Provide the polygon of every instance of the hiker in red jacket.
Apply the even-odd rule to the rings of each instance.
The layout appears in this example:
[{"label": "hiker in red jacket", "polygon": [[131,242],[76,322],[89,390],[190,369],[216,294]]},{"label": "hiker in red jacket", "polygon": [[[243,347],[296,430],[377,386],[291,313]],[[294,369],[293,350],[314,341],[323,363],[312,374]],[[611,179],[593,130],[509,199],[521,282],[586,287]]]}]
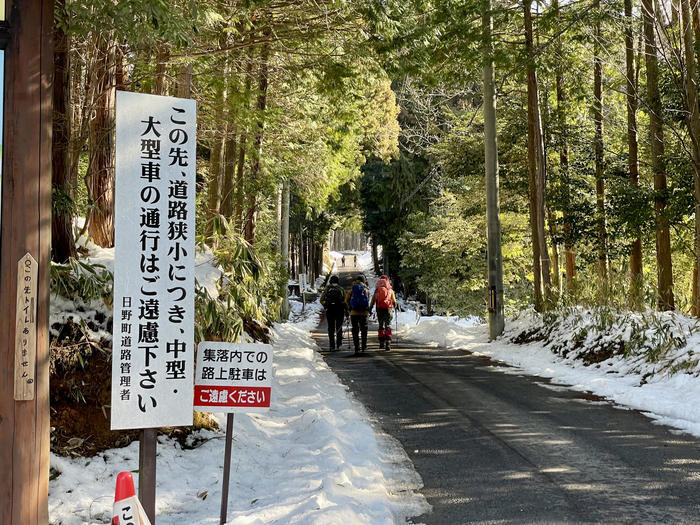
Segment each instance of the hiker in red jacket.
[{"label": "hiker in red jacket", "polygon": [[382,275],[378,281],[369,307],[370,313],[376,304],[377,317],[379,324],[378,336],[380,344],[380,348],[386,348],[386,350],[390,350],[392,335],[391,327],[392,315],[392,310],[396,307],[397,301],[388,276]]}]

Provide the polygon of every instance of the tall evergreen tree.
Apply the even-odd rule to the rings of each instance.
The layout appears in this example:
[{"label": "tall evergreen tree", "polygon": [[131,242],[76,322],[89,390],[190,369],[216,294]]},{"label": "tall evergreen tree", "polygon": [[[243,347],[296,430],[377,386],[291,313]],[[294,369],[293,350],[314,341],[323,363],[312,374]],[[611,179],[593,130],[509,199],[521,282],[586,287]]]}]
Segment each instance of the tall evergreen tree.
[{"label": "tall evergreen tree", "polygon": [[527,61],[528,126],[528,167],[530,191],[530,215],[532,234],[535,309],[541,310],[546,308],[551,298],[552,290],[552,282],[545,227],[545,190],[546,186],[545,163],[537,74],[535,60],[532,18],[532,0],[523,0],[524,18],[525,42]]},{"label": "tall evergreen tree", "polygon": [[594,50],[593,59],[593,117],[595,129],[594,147],[595,163],[596,211],[596,226],[598,265],[599,293],[602,302],[608,302],[609,289],[607,235],[605,200],[604,156],[603,119],[602,66],[601,47],[601,23],[600,0],[594,0],[594,20],[593,45]]},{"label": "tall evergreen tree", "polygon": [[654,202],[656,229],[657,289],[658,309],[663,310],[674,310],[673,278],[670,239],[670,231],[669,220],[665,213],[668,198],[667,193],[667,182],[663,158],[664,154],[663,120],[661,98],[658,85],[658,55],[656,39],[656,14],[653,0],[642,0],[642,9],[646,66],[647,96],[647,102],[649,113],[650,162],[653,172],[655,193]]},{"label": "tall evergreen tree", "polygon": [[[638,96],[637,91],[637,70],[635,66],[634,31],[634,22],[632,8],[632,0],[624,0],[625,32],[625,67],[627,126],[628,160],[629,180],[633,187],[639,187],[639,171],[637,125]],[[638,227],[630,248],[630,293],[629,306],[636,309],[642,308],[643,294],[642,242]]]}]

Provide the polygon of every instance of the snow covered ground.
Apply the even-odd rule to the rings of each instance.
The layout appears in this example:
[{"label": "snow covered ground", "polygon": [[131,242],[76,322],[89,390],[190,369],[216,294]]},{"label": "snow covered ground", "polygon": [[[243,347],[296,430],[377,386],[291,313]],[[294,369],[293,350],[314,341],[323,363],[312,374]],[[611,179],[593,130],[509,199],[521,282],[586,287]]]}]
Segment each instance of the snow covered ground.
[{"label": "snow covered ground", "polygon": [[[272,409],[266,414],[237,415],[235,419],[228,523],[237,524],[386,524],[401,523],[430,509],[420,492],[421,481],[398,442],[371,426],[370,417],[325,364],[308,332],[318,325],[321,308],[318,303],[303,305],[293,300],[289,323],[274,326],[275,368]],[[648,411],[649,418],[700,437],[700,378],[687,373],[659,374],[642,381],[642,370],[617,356],[598,365],[586,366],[579,360],[562,357],[540,343],[517,345],[506,342],[532,320],[508,322],[505,337],[489,344],[487,327],[476,318],[421,317],[414,311],[399,312],[397,336],[437,347],[465,350],[494,359],[493,370],[508,374],[528,374],[544,378],[543,387],[588,391],[615,401],[620,408],[628,407]],[[225,415],[220,414],[220,431],[201,431],[192,437],[192,448],[182,449],[177,442],[161,436],[158,452],[157,510],[158,524],[218,524],[223,466]],[[51,525],[109,524],[117,472],[138,469],[138,442],[125,448],[109,450],[92,458],[51,457],[50,520]],[[359,261],[372,285],[371,260],[367,255]],[[217,276],[204,263],[201,268],[205,282]],[[688,341],[688,347],[695,347],[699,337]],[[103,254],[107,267],[111,254]]]},{"label": "snow covered ground", "polygon": [[[231,487],[229,502],[229,523],[367,524],[401,523],[428,510],[428,504],[420,494],[421,481],[397,441],[372,429],[367,412],[352,398],[324,362],[308,332],[317,325],[321,307],[316,303],[308,305],[303,313],[299,302],[293,302],[292,322],[275,327],[275,370],[273,408],[268,414],[235,416]],[[690,374],[661,375],[640,386],[639,374],[631,373],[620,358],[597,368],[559,357],[540,344],[515,345],[500,340],[489,344],[487,327],[473,319],[416,316],[415,312],[400,313],[398,336],[434,346],[464,349],[511,365],[493,364],[494,370],[508,374],[529,374],[549,379],[542,386],[567,385],[576,390],[592,392],[627,407],[643,410],[656,421],[700,437],[700,379]],[[224,443],[225,415],[218,415],[222,430],[216,432],[202,431],[194,436],[192,450],[183,450],[176,441],[161,437],[158,452],[157,515],[159,524],[218,524]],[[92,458],[67,459],[52,455],[51,464],[55,478],[50,483],[50,524],[71,525],[110,523],[115,478],[118,471],[138,469],[138,443],[132,443],[129,447],[111,450]],[[512,335],[522,324],[510,324],[506,331]]]},{"label": "snow covered ground", "polygon": [[[294,303],[296,323],[277,325],[274,330],[275,352],[272,409],[267,414],[235,415],[228,521],[232,524],[259,524],[275,522],[289,524],[383,524],[406,523],[406,518],[424,513],[430,507],[418,492],[421,482],[402,449],[395,440],[374,430],[363,407],[352,398],[324,362],[308,332],[318,321],[319,305],[307,305],[305,316]],[[177,442],[164,437],[159,438],[157,465],[157,523],[162,524],[213,524],[219,522],[224,448],[225,414],[216,416],[221,424],[220,432],[202,431],[193,436],[194,449],[183,450]],[[119,471],[138,469],[138,442],[125,448],[109,450],[95,457],[70,459],[51,455],[51,467],[54,478],[50,483],[50,523],[56,525],[100,524],[110,522],[116,476]]]},{"label": "snow covered ground", "polygon": [[[274,370],[272,408],[268,413],[235,415],[228,520],[230,524],[259,524],[275,522],[287,524],[383,524],[406,523],[407,518],[425,513],[430,507],[420,493],[421,481],[399,443],[371,426],[369,416],[326,365],[309,333],[318,325],[321,308],[318,303],[305,305],[293,300],[290,323],[274,326]],[[184,449],[174,440],[160,435],[158,448],[156,512],[158,525],[205,524],[219,523],[222,482],[226,415],[217,413],[220,431],[199,431],[191,437],[191,446]],[[106,524],[111,522],[116,476],[122,470],[138,470],[139,454],[138,442],[124,448],[112,449],[91,458],[65,458],[52,454],[49,502],[50,525]],[[215,283],[221,274],[212,264],[211,252],[197,253],[196,278],[214,297],[217,293]],[[90,244],[88,261],[113,269],[113,250],[104,250]],[[60,298],[52,297],[52,315],[54,320],[76,315],[75,306]]]}]

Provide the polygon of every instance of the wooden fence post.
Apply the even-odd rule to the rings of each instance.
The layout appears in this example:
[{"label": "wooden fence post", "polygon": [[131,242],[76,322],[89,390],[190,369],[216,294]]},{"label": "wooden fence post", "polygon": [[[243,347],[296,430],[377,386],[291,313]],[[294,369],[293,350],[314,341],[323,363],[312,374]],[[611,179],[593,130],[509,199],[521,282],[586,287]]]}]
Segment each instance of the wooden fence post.
[{"label": "wooden fence post", "polygon": [[[51,209],[51,174],[52,84],[53,54],[52,50],[53,0],[6,0],[7,23],[3,28],[5,47],[3,158],[0,234],[0,522],[4,525],[45,525],[48,521],[49,443],[50,435],[49,398],[48,300]],[[28,253],[37,261],[36,300],[36,317],[18,318],[26,314],[17,311],[17,295],[26,291],[17,287],[18,263]],[[15,400],[15,375],[29,372],[15,365],[16,337],[20,342],[20,351],[35,352],[32,387],[21,396],[25,400]],[[23,330],[35,330],[35,345],[23,337]],[[17,334],[16,326],[24,326]]]}]

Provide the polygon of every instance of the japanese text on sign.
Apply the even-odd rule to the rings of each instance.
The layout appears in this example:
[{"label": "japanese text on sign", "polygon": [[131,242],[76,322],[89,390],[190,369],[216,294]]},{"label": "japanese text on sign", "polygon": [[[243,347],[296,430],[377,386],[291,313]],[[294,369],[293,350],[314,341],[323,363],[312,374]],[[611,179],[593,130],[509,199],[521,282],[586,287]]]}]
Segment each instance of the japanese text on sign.
[{"label": "japanese text on sign", "polygon": [[36,351],[36,338],[37,326],[36,322],[38,266],[36,260],[28,252],[17,264],[16,320],[15,329],[15,367],[14,400],[34,400],[35,385]]},{"label": "japanese text on sign", "polygon": [[196,112],[194,101],[119,91],[117,95],[117,171],[115,193],[115,286],[112,385],[112,429],[190,425],[192,421],[192,382],[194,358],[194,275]]},{"label": "japanese text on sign", "polygon": [[196,410],[223,412],[261,412],[269,409],[271,392],[272,354],[272,346],[264,344],[248,343],[202,342],[198,346],[194,405]]}]

